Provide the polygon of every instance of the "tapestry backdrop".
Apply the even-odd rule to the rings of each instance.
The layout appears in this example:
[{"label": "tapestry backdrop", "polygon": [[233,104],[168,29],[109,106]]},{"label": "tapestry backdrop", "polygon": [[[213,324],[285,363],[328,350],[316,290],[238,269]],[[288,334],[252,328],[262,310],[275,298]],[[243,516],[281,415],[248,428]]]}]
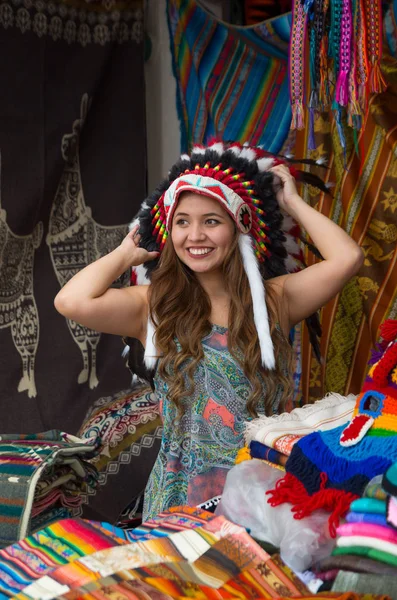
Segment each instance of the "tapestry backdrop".
[{"label": "tapestry backdrop", "polygon": [[0,71],[0,153],[1,157],[0,236],[0,433],[36,432],[55,427],[74,434],[79,428],[88,409],[98,398],[118,392],[130,386],[130,375],[121,357],[122,343],[118,338],[98,334],[63,318],[54,309],[53,300],[60,287],[82,267],[114,248],[127,232],[127,224],[145,196],[146,167],[143,56],[143,1],[83,0],[8,0],[0,2],[0,43],[3,56]]},{"label": "tapestry backdrop", "polygon": [[[326,157],[330,168],[327,177],[332,186],[332,196],[318,195],[314,189],[306,195],[306,200],[344,228],[363,249],[365,261],[358,275],[347,284],[341,294],[322,311],[322,346],[323,364],[319,365],[312,354],[305,328],[302,337],[302,371],[301,390],[305,401],[313,401],[331,390],[343,394],[349,392],[358,393],[364,380],[371,349],[379,337],[379,325],[387,318],[397,318],[397,165],[396,157],[397,143],[397,31],[395,18],[397,6],[396,0],[384,16],[384,30],[387,36],[382,64],[382,72],[388,84],[387,91],[370,98],[369,112],[364,125],[358,133],[344,124],[344,131],[347,143],[345,153],[341,146],[336,123],[331,114],[321,112],[314,122],[315,150],[309,151],[308,129],[298,132],[296,154],[305,154],[313,158]],[[305,123],[310,121],[305,114]],[[308,256],[309,263],[314,259]]]}]

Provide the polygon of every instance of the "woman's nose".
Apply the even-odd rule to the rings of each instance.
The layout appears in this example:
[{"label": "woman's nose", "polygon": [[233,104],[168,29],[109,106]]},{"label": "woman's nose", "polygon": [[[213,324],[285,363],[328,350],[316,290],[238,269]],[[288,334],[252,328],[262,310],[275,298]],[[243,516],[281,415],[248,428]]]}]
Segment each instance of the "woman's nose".
[{"label": "woman's nose", "polygon": [[191,241],[200,241],[204,239],[206,235],[204,230],[201,224],[191,224],[190,228],[189,229],[189,236],[188,236]]}]

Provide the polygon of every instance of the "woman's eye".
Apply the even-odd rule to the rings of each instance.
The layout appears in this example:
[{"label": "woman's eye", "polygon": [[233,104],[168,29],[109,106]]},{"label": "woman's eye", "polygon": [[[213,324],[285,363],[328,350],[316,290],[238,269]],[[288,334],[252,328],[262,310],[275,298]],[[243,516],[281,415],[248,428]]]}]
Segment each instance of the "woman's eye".
[{"label": "woman's eye", "polygon": [[188,222],[184,219],[178,219],[176,222],[177,225],[184,225]]},{"label": "woman's eye", "polygon": [[205,222],[210,225],[214,225],[219,224],[219,221],[216,219],[209,219]]}]

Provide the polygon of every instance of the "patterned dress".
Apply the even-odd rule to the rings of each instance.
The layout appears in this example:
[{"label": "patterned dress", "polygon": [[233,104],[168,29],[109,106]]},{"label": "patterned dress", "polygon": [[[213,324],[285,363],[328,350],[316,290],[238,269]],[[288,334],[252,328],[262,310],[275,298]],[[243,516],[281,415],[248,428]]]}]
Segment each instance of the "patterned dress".
[{"label": "patterned dress", "polygon": [[[210,507],[222,493],[227,473],[234,464],[237,452],[244,445],[243,434],[245,421],[251,419],[246,406],[251,389],[251,385],[240,366],[230,353],[227,346],[228,329],[214,325],[210,334],[202,340],[204,358],[200,363],[194,376],[194,394],[183,400],[183,414],[179,418],[176,406],[167,396],[168,388],[166,382],[156,373],[154,380],[155,388],[160,404],[163,423],[163,435],[160,450],[146,487],[143,514],[144,521],[173,506],[186,505]],[[273,410],[277,409],[281,388],[274,399]]]}]

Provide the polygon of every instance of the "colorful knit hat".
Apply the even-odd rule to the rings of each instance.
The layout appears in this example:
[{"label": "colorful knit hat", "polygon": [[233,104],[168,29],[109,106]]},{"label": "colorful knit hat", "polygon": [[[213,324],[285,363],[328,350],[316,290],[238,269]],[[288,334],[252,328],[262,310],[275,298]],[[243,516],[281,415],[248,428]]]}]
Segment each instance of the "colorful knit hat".
[{"label": "colorful knit hat", "polygon": [[387,501],[386,517],[388,525],[392,527],[397,530],[397,463],[394,463],[386,472],[383,476],[382,482],[382,486],[383,490],[387,493]]},{"label": "colorful knit hat", "polygon": [[[260,345],[262,364],[269,369],[275,368],[275,361],[262,280],[298,270],[304,266],[303,253],[294,239],[299,233],[299,227],[287,216],[283,218],[276,197],[278,179],[270,170],[274,165],[287,164],[296,179],[316,186],[324,191],[328,190],[319,178],[310,173],[296,170],[292,165],[293,161],[271,155],[260,148],[236,143],[213,142],[207,147],[195,146],[190,155],[184,154],[171,169],[168,177],[143,204],[131,227],[139,224],[140,245],[149,251],[161,251],[167,241],[174,211],[181,193],[189,190],[216,199],[234,220],[239,236],[238,242],[244,266],[252,293],[254,318]],[[145,355],[145,363],[149,370],[155,367],[157,355],[155,345],[153,324],[149,318]],[[137,284],[150,283],[150,274],[159,261],[153,261],[134,269]],[[314,341],[319,330],[313,320],[309,326]]]},{"label": "colorful knit hat", "polygon": [[300,519],[321,508],[331,513],[329,521],[331,535],[335,536],[335,531],[341,517],[346,514],[352,501],[362,495],[367,484],[374,476],[383,474],[397,459],[397,320],[389,320],[382,325],[381,330],[383,341],[378,347],[370,362],[371,366],[361,393],[357,398],[356,404],[350,423],[327,431],[315,432],[303,438],[295,444],[286,465],[286,474],[277,484],[275,489],[269,492],[271,496],[268,502],[274,506],[290,501],[296,519]]}]

